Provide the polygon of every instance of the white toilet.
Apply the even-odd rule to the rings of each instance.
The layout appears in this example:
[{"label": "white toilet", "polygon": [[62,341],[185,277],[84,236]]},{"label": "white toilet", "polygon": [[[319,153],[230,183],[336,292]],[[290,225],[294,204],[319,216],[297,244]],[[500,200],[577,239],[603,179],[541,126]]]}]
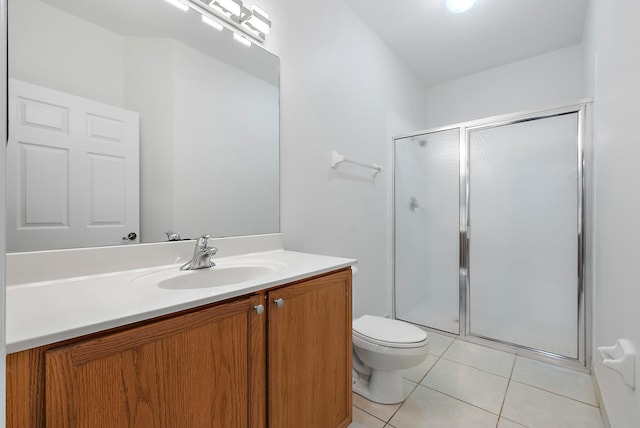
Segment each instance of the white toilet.
[{"label": "white toilet", "polygon": [[354,320],[352,324],[353,352],[353,391],[371,401],[384,404],[392,404],[401,402],[405,399],[403,391],[400,370],[413,367],[423,362],[427,355],[428,336],[426,332],[417,327],[402,321],[369,315],[365,315]]}]

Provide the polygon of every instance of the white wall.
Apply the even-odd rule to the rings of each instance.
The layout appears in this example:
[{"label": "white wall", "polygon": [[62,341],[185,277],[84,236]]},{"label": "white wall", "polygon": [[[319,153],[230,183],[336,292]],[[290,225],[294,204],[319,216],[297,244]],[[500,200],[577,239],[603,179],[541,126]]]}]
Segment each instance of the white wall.
[{"label": "white wall", "polygon": [[545,54],[466,76],[433,86],[428,88],[428,127],[432,128],[502,114],[572,102],[582,97],[582,80],[581,45],[576,45]]},{"label": "white wall", "polygon": [[199,52],[179,42],[169,39],[131,38],[126,40],[126,108],[140,112],[141,156],[141,242],[155,242],[164,238],[163,232],[171,230],[180,233],[183,238],[194,238],[205,233],[217,236],[233,236],[275,232],[279,230],[278,163],[278,87]]},{"label": "white wall", "polygon": [[[9,76],[21,80],[116,106],[123,107],[123,38],[117,34],[71,15],[38,0],[10,0],[8,11],[11,23],[9,27],[9,38],[11,42]],[[45,34],[45,37],[33,37],[33,34]],[[95,81],[100,81],[101,85],[96,85]]]},{"label": "white wall", "polygon": [[[404,119],[392,123],[411,122],[418,128],[426,126],[425,93],[421,84],[341,0],[317,2],[290,0],[267,0],[257,3],[271,14],[273,26],[267,47],[281,57],[281,225],[287,249],[358,258],[359,271],[354,290],[354,316],[367,312],[382,315],[390,311],[388,249],[388,208],[390,204],[388,185],[390,170],[386,167],[388,158],[387,119],[390,114]],[[332,149],[361,161],[375,161],[386,169],[373,181],[368,170],[345,167],[333,172],[330,167],[330,153]]]},{"label": "white wall", "polygon": [[[251,235],[279,231],[279,165],[278,134],[279,130],[278,87],[184,45],[176,41],[173,48],[174,176],[174,229],[187,237],[196,237],[204,233],[219,236]],[[183,149],[188,143],[188,150]]]},{"label": "white wall", "polygon": [[[640,3],[634,0],[596,1],[591,0],[585,31],[585,93],[593,96],[593,127],[595,170],[595,289],[594,347],[612,345],[620,337],[629,338],[640,353],[640,263],[640,247],[637,240],[636,226],[640,215],[640,193],[635,189],[640,181],[640,137],[637,130],[638,111],[637,104],[640,97],[640,51],[632,46],[640,37],[638,22],[640,15]],[[620,377],[602,365],[598,354],[594,352],[594,371],[611,424],[615,428],[631,428],[640,426],[640,365],[636,364],[635,391],[624,385]]]},{"label": "white wall", "polygon": [[140,222],[140,242],[152,242],[164,239],[163,232],[168,231],[174,227],[173,197],[174,193],[173,128],[173,68],[169,65],[173,62],[172,46],[174,42],[165,38],[127,38],[125,45],[125,105],[127,109],[145,113],[140,115],[140,218],[145,220]]}]

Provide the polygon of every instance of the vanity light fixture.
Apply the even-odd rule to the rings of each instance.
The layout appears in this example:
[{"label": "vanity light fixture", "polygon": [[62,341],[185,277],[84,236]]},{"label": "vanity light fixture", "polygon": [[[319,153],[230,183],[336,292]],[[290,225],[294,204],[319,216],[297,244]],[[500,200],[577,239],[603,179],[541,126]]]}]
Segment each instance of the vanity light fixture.
[{"label": "vanity light fixture", "polygon": [[165,0],[165,1],[181,10],[186,12],[189,8],[190,7],[178,0]]},{"label": "vanity light fixture", "polygon": [[474,4],[476,0],[445,0],[445,4],[448,10],[453,13],[461,13],[465,12],[471,8]]},{"label": "vanity light fixture", "polygon": [[228,16],[240,16],[242,9],[242,2],[239,0],[214,0],[209,3],[209,6],[218,10],[224,14]]},{"label": "vanity light fixture", "polygon": [[240,43],[248,47],[250,47],[252,43],[249,39],[242,35],[234,32],[233,34],[233,38]]},{"label": "vanity light fixture", "polygon": [[216,21],[208,17],[209,16],[202,15],[202,22],[210,26],[219,31],[222,31],[224,27],[223,26],[223,25]]},{"label": "vanity light fixture", "polygon": [[271,24],[270,18],[267,12],[254,5],[251,8],[251,12],[247,18],[243,22],[243,24],[253,31],[257,33],[269,34],[270,30]]},{"label": "vanity light fixture", "polygon": [[[247,46],[251,46],[251,41],[249,38],[253,39],[259,43],[263,43],[270,31],[271,25],[269,14],[255,5],[250,9],[243,5],[242,0],[165,0],[183,10],[187,10],[190,8],[202,15],[202,21],[207,24],[221,31],[225,27],[234,33],[234,38]],[[247,37],[242,36],[242,40],[238,39],[235,35],[238,31],[244,33]]]}]

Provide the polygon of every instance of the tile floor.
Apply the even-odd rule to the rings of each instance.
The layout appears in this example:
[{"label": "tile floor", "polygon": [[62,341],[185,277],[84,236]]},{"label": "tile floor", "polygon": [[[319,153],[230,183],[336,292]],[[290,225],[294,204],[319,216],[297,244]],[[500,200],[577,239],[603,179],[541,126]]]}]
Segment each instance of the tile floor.
[{"label": "tile floor", "polygon": [[405,394],[409,395],[404,403],[395,405],[382,405],[369,401],[353,393],[353,421],[350,428],[425,428],[429,427],[446,428],[523,428],[602,428],[603,424],[597,404],[590,375],[558,367],[513,354],[457,340],[430,332],[430,353],[422,365],[403,372]]}]

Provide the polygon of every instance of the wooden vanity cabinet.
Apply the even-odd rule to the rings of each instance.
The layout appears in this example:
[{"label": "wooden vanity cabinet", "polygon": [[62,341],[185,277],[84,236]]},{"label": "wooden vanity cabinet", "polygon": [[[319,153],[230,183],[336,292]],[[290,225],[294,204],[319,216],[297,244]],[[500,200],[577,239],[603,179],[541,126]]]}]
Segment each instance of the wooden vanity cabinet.
[{"label": "wooden vanity cabinet", "polygon": [[264,397],[263,387],[252,391],[252,376],[263,377],[263,367],[250,365],[255,360],[261,361],[264,353],[264,338],[261,317],[251,308],[261,303],[258,296],[212,307],[188,314],[60,348],[47,351],[45,355],[45,427],[239,427],[250,426],[250,420],[259,409],[258,401]]},{"label": "wooden vanity cabinet", "polygon": [[268,292],[269,310],[267,335],[268,339],[268,426],[275,428],[300,427],[310,428],[347,427],[351,421],[352,333],[351,268],[339,272]]},{"label": "wooden vanity cabinet", "polygon": [[[72,340],[7,355],[7,427],[25,428],[32,427],[171,427],[267,427],[278,428],[297,427],[320,428],[349,426],[351,419],[351,269],[339,271],[250,296],[206,306],[178,314]],[[262,304],[266,311],[255,310]]]}]

